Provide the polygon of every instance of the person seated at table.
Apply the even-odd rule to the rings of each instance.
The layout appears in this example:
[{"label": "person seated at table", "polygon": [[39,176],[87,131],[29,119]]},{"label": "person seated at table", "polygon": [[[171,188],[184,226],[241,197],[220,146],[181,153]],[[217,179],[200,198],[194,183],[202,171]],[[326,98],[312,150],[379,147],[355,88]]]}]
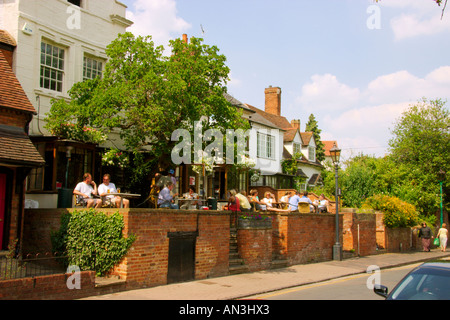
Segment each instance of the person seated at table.
[{"label": "person seated at table", "polygon": [[308,193],[309,192],[305,191],[304,190],[303,195],[300,199],[299,202],[305,202],[310,204],[310,212],[314,212],[315,210],[315,206],[312,201],[308,198]]},{"label": "person seated at table", "polygon": [[258,191],[254,189],[250,190],[249,202],[254,206],[255,210],[259,211],[260,210],[266,211],[267,209],[267,205],[259,200],[258,193]]},{"label": "person seated at table", "polygon": [[280,209],[267,206],[264,202],[259,201],[258,195],[258,191],[256,190],[251,190],[250,193],[250,198],[249,196],[250,202],[251,202],[255,205],[255,209],[258,211],[261,210],[265,211],[280,212],[288,212],[291,210],[287,209]]},{"label": "person seated at table", "polygon": [[92,196],[94,195],[98,195],[97,185],[92,179],[91,173],[85,173],[83,176],[83,181],[77,184],[77,185],[72,193],[77,196],[78,201],[77,202],[89,208],[93,207],[98,208],[102,203],[101,199],[93,199]]},{"label": "person seated at table", "polygon": [[289,207],[290,211],[298,211],[298,203],[300,202],[300,198],[299,193],[297,190],[294,195],[292,195],[289,199]]},{"label": "person seated at table", "polygon": [[[195,191],[195,187],[191,186],[189,188],[189,192],[184,194],[183,195],[184,199],[191,199],[189,200],[197,199],[199,198],[198,194]],[[199,202],[195,201],[189,201],[180,206],[181,209],[196,209]]]},{"label": "person seated at table", "polygon": [[178,205],[174,203],[174,199],[172,198],[178,194],[171,195],[171,191],[173,190],[174,186],[172,182],[168,182],[165,187],[161,190],[158,196],[158,204],[159,208],[179,209]]},{"label": "person seated at table", "polygon": [[274,196],[269,192],[265,192],[264,197],[261,201],[262,202],[265,204],[266,204],[267,208],[273,208],[273,204],[275,201]]},{"label": "person seated at table", "polygon": [[[110,195],[112,193],[118,193],[117,189],[114,183],[110,182],[111,178],[110,174],[104,174],[103,179],[103,183],[99,185],[98,190],[100,197],[101,197],[104,204],[108,202],[109,201],[110,203],[118,208],[120,208],[121,198],[120,196]],[[124,198],[123,201],[123,208],[129,208],[129,200]]]},{"label": "person seated at table", "polygon": [[235,195],[231,195],[229,199],[228,198],[228,202],[227,206],[228,210],[235,212],[240,212],[240,204],[239,200]]},{"label": "person seated at table", "polygon": [[287,191],[283,197],[281,197],[280,201],[281,203],[285,203],[285,204],[289,203],[289,199],[291,195],[291,192]]},{"label": "person seated at table", "polygon": [[329,201],[325,199],[324,193],[319,196],[319,199],[315,201],[315,203],[317,206],[317,212],[320,213],[327,213],[328,211]]},{"label": "person seated at table", "polygon": [[251,205],[246,195],[246,191],[242,191],[238,193],[237,192],[235,196],[239,199],[240,207],[241,211],[251,211]]}]

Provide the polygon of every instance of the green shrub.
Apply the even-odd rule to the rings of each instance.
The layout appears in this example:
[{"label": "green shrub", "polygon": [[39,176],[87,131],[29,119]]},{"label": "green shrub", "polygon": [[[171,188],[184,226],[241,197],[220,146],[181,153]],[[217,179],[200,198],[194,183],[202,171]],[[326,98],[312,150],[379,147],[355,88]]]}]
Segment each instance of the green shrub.
[{"label": "green shrub", "polygon": [[385,226],[391,228],[412,227],[416,225],[418,221],[418,214],[416,209],[414,205],[408,203],[403,201],[398,198],[385,195],[376,195],[367,199],[363,204],[362,208],[370,208],[384,212],[383,222]]},{"label": "green shrub", "polygon": [[68,258],[68,264],[77,266],[82,270],[95,270],[98,276],[102,276],[112,269],[125,255],[135,239],[135,235],[124,239],[122,231],[124,227],[123,217],[118,212],[112,215],[108,215],[98,212],[93,209],[78,211],[65,215],[61,219],[61,226],[60,230],[52,234],[52,242],[54,251],[65,252]]}]

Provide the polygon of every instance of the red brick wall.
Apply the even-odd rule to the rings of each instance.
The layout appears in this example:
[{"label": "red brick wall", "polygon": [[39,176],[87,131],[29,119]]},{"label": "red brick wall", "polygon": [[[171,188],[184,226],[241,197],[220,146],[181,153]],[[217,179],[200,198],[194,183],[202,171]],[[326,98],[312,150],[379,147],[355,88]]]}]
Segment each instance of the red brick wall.
[{"label": "red brick wall", "polygon": [[389,228],[385,228],[385,240],[386,248],[388,252],[405,252],[411,250],[411,228],[397,228],[393,229]]},{"label": "red brick wall", "polygon": [[3,108],[0,108],[0,125],[5,125],[17,127],[21,128],[25,128],[25,125],[29,119],[29,115],[19,111],[11,110]]},{"label": "red brick wall", "polygon": [[[343,212],[344,221],[343,219],[343,249],[348,251],[353,250],[361,256],[365,256],[375,254],[377,250],[376,227],[376,216],[372,213],[362,214],[352,211],[352,212]],[[358,235],[358,226],[359,228],[359,238]]]},{"label": "red brick wall", "polygon": [[[313,214],[283,213],[274,215],[273,224],[272,222],[274,232],[273,239],[273,245],[274,251],[280,258],[288,260],[289,265],[293,265],[330,260],[332,259],[332,249],[335,242],[335,214]],[[342,229],[343,218],[340,214],[339,221],[340,228]],[[340,232],[341,242],[342,244],[342,232]]]},{"label": "red brick wall", "polygon": [[79,273],[80,279],[81,290],[74,289],[70,290],[67,286],[67,280],[71,275],[67,274],[53,275],[22,279],[0,281],[0,300],[61,300],[76,299],[96,294],[95,289],[95,273],[89,271]]},{"label": "red brick wall", "polygon": [[[196,232],[198,223],[198,235],[196,243],[195,265],[196,279],[202,279],[227,275],[228,271],[230,227],[230,217],[228,213],[212,211],[187,211],[136,209],[120,209],[119,212],[123,215],[125,224],[124,234],[127,238],[131,234],[138,236],[127,255],[111,273],[127,281],[127,286],[131,287],[154,286],[166,284],[167,282],[169,239],[168,232]],[[50,233],[59,229],[60,225],[60,218],[63,213],[76,209],[27,209],[25,215],[23,253],[51,251]],[[104,212],[117,212],[117,209],[100,209]]]},{"label": "red brick wall", "polygon": [[270,269],[272,260],[272,228],[268,229],[240,229],[237,234],[238,244],[238,249],[240,256],[244,261],[245,264],[250,272],[265,270]]},{"label": "red brick wall", "polygon": [[[167,283],[169,244],[168,232],[198,232],[195,255],[195,279],[203,279],[228,275],[229,262],[230,216],[227,212],[207,211],[180,211],[155,209],[120,209],[119,212],[123,215],[125,224],[124,235],[128,236],[134,234],[137,238],[127,255],[110,273],[126,280],[126,289],[163,285]],[[315,214],[279,213],[272,215],[272,229],[238,230],[239,252],[251,271],[269,269],[273,258],[286,259],[289,265],[332,260],[332,248],[335,243],[335,214]],[[63,213],[75,209],[26,209],[25,215],[23,252],[42,252],[51,250],[50,235],[51,231],[58,230],[60,225],[60,217]],[[104,212],[117,212],[117,209],[103,209]],[[343,215],[339,215],[341,229],[343,224]]]},{"label": "red brick wall", "polygon": [[124,260],[115,269],[113,273],[126,280],[129,287],[153,286],[167,284],[169,244],[168,232],[196,232],[198,219],[198,235],[196,244],[195,261],[195,279],[202,279],[227,275],[228,271],[230,227],[229,215],[224,213],[197,211],[188,211],[158,210],[135,209],[123,211],[127,227],[124,231],[126,236],[133,234],[138,236]]}]

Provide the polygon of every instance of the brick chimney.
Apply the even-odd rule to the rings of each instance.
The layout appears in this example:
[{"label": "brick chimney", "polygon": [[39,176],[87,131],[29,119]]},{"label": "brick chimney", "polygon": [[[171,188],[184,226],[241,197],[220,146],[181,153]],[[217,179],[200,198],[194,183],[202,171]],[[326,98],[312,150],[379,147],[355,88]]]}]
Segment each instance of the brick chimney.
[{"label": "brick chimney", "polygon": [[183,34],[182,37],[182,41],[186,44],[188,44],[188,38],[187,34]]},{"label": "brick chimney", "polygon": [[270,87],[265,89],[265,112],[275,115],[281,116],[281,88],[277,87],[275,87],[270,86]]},{"label": "brick chimney", "polygon": [[301,124],[300,120],[296,119],[298,120],[293,120],[291,121],[291,125],[292,127],[297,129],[300,130],[300,124]]}]

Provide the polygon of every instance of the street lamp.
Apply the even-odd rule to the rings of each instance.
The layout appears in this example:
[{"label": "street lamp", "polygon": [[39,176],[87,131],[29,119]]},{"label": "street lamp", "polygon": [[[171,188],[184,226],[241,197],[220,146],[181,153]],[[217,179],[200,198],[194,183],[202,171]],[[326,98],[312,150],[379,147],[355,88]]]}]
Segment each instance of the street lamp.
[{"label": "street lamp", "polygon": [[440,184],[440,216],[441,226],[442,228],[443,220],[443,181],[444,183],[446,173],[441,169],[440,170],[438,174],[438,180]]},{"label": "street lamp", "polygon": [[65,182],[65,186],[66,190],[68,186],[68,177],[69,169],[71,158],[71,154],[74,148],[73,146],[66,146],[66,154],[67,162],[66,167]]},{"label": "street lamp", "polygon": [[336,141],[330,151],[332,161],[335,166],[335,195],[336,207],[335,224],[336,242],[333,248],[333,260],[342,260],[342,247],[340,243],[339,230],[339,203],[338,180],[338,168],[340,159],[341,151],[337,146]]}]

